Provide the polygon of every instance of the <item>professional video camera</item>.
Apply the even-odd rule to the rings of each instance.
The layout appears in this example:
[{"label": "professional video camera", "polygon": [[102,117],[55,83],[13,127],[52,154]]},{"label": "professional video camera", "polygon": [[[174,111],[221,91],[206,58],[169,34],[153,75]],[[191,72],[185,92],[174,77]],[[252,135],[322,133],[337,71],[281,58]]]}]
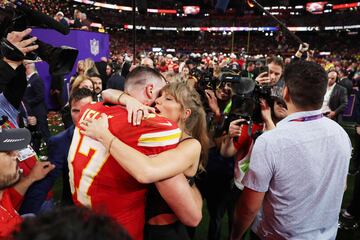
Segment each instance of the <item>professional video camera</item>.
[{"label": "professional video camera", "polygon": [[196,78],[197,82],[196,83],[195,88],[199,93],[200,94],[205,93],[205,91],[206,89],[215,90],[218,82],[218,79],[213,76],[213,68],[209,68],[205,70],[193,69],[190,71],[190,75]]},{"label": "professional video camera", "polygon": [[58,47],[54,47],[39,40],[34,43],[39,46],[38,49],[30,53],[27,53],[25,57],[21,52],[6,39],[7,34],[13,31],[23,31],[29,26],[44,26],[55,30],[65,35],[69,34],[69,28],[56,21],[50,17],[44,14],[34,10],[27,4],[20,0],[11,0],[3,7],[0,6],[0,27],[1,49],[1,55],[11,60],[18,61],[25,59],[32,60],[36,60],[38,56],[49,64],[49,70],[51,75],[64,75],[70,72],[72,69],[78,54],[78,50],[66,46]]},{"label": "professional video camera", "polygon": [[217,130],[215,135],[220,137],[223,133],[228,131],[230,123],[235,120],[240,119],[245,119],[241,124],[246,124],[251,125],[254,123],[263,123],[261,112],[260,99],[265,99],[270,106],[273,106],[272,87],[267,85],[259,85],[253,80],[249,78],[241,77],[240,76],[227,73],[221,74],[220,81],[230,84],[234,94],[232,98],[232,105],[229,114],[225,115],[222,123]]},{"label": "professional video camera", "polygon": [[195,89],[199,94],[201,98],[202,103],[205,109],[205,111],[210,111],[206,95],[205,90],[211,90],[216,91],[216,88],[219,83],[219,79],[213,76],[213,68],[209,68],[204,70],[201,70],[197,68],[193,68],[190,72],[189,75],[193,78],[194,78],[196,82],[194,88],[195,86]]}]

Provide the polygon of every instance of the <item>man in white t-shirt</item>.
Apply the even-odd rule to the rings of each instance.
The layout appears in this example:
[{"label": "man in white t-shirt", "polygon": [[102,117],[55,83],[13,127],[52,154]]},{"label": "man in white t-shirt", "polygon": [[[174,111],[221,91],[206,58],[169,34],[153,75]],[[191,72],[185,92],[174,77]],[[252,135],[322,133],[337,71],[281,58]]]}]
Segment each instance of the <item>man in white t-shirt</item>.
[{"label": "man in white t-shirt", "polygon": [[[232,233],[232,239],[240,239],[255,218],[252,230],[255,239],[310,239],[335,239],[338,226],[338,220],[352,148],[350,140],[345,131],[335,122],[323,116],[321,109],[328,82],[326,73],[320,65],[312,62],[298,61],[287,66],[284,73],[285,86],[283,92],[283,96],[287,106],[289,115],[278,123],[276,128],[261,135],[255,143],[251,156],[249,169],[242,182],[245,187],[237,206]],[[261,213],[256,216],[262,206]]]}]

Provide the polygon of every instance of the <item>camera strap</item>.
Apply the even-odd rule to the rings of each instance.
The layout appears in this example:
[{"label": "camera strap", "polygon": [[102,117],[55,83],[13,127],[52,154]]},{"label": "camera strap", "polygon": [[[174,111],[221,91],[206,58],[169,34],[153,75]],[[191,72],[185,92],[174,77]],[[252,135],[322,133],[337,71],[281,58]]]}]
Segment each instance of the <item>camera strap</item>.
[{"label": "camera strap", "polygon": [[253,124],[251,121],[248,126],[248,134],[251,138],[252,135],[252,132]]},{"label": "camera strap", "polygon": [[20,50],[5,38],[3,38],[1,42],[1,51],[3,56],[12,61],[16,61],[16,62],[24,60],[25,56]]}]

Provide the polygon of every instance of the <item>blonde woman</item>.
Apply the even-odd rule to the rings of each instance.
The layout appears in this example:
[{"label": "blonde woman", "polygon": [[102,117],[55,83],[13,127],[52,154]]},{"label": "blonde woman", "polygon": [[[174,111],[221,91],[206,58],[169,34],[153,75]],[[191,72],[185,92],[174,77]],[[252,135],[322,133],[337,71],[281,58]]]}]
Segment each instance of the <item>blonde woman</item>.
[{"label": "blonde woman", "polygon": [[[169,150],[153,157],[149,157],[141,153],[122,142],[113,135],[108,129],[108,123],[106,114],[96,120],[87,119],[80,125],[83,129],[83,134],[95,138],[106,146],[109,150],[111,154],[125,170],[141,183],[150,183],[159,181],[183,173],[188,179],[190,184],[193,184],[193,179],[198,171],[204,169],[205,161],[207,157],[208,145],[208,138],[206,130],[206,123],[205,112],[202,106],[199,94],[185,83],[175,82],[164,87],[155,102],[155,108],[156,112],[177,123],[183,132],[179,143],[175,149]],[[145,239],[155,240],[176,239],[183,240],[190,239],[187,233],[185,226],[179,221],[181,213],[181,206],[168,206],[154,186],[153,184],[148,193],[146,214],[147,220],[147,225],[145,229]],[[201,203],[198,210],[201,215]]]},{"label": "blonde woman", "polygon": [[96,75],[100,75],[98,70],[95,65],[95,62],[90,58],[86,58],[84,62],[84,74],[87,75],[87,72],[90,71],[94,72]]},{"label": "blonde woman", "polygon": [[93,83],[90,78],[89,78],[85,76],[81,75],[76,78],[75,79],[71,87],[71,93],[75,90],[81,88],[87,88],[93,92],[94,91],[94,87]]}]

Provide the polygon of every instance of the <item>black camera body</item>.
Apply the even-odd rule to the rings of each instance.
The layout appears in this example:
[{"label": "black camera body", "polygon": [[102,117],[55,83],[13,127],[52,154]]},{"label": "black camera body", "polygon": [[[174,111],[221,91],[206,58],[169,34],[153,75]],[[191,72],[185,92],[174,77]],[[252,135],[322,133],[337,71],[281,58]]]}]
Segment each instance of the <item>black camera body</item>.
[{"label": "black camera body", "polygon": [[223,120],[218,129],[216,135],[221,136],[224,132],[228,132],[229,126],[232,121],[239,119],[243,119],[245,120],[239,124],[246,124],[251,125],[254,123],[259,124],[263,122],[261,112],[260,99],[265,99],[270,106],[274,105],[273,104],[271,86],[265,85],[260,85],[250,78],[246,78],[238,76],[232,78],[228,76],[223,77],[223,81],[226,81],[230,83],[234,94],[232,98],[232,103],[230,112],[224,116]]},{"label": "black camera body", "polygon": [[206,90],[211,90],[215,92],[219,80],[213,76],[213,69],[209,68],[205,70],[201,70],[195,67],[195,68],[191,69],[189,75],[194,78],[195,78],[196,82],[194,87],[195,89],[199,94],[203,105],[206,112],[210,112],[211,111],[209,106],[208,103],[206,95]]},{"label": "black camera body", "polygon": [[52,46],[37,39],[34,43],[39,46],[37,50],[30,52],[25,55],[20,52],[16,47],[6,40],[6,35],[13,31],[22,31],[31,26],[44,26],[55,30],[65,35],[66,35],[70,32],[69,28],[56,21],[52,18],[40,12],[34,10],[27,4],[20,0],[13,0],[4,7],[0,7],[0,21],[1,57],[5,56],[9,59],[15,61],[21,61],[25,59],[31,60],[35,60],[39,57],[49,64],[49,70],[52,75],[64,75],[71,72],[76,60],[78,54],[78,50],[67,46],[57,47]]},{"label": "black camera body", "polygon": [[205,70],[193,69],[189,74],[197,79],[197,84],[196,82],[195,89],[201,94],[205,94],[205,90],[209,89],[215,91],[218,81],[218,79],[213,76],[213,68],[209,68]]}]

